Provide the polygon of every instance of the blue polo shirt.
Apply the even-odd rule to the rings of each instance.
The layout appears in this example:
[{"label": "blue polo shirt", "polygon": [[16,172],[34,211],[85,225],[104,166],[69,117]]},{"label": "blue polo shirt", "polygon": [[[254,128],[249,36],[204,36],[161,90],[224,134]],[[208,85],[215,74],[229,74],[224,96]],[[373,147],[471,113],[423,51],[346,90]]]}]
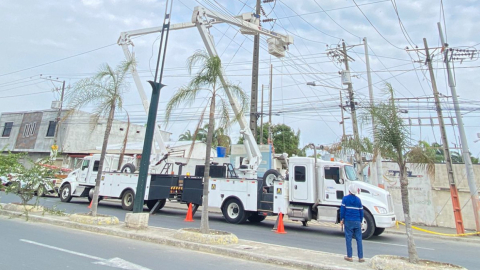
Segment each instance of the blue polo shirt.
[{"label": "blue polo shirt", "polygon": [[360,199],[356,196],[351,194],[349,194],[342,199],[342,203],[340,209],[340,220],[351,221],[363,221],[364,214],[363,211],[363,206]]}]

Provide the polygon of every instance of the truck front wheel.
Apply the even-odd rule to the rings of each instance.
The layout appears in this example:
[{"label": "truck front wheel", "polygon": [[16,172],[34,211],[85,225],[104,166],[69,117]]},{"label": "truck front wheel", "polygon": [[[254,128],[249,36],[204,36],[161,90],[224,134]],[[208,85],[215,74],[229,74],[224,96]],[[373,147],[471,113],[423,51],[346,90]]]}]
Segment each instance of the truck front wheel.
[{"label": "truck front wheel", "polygon": [[70,202],[72,198],[71,191],[71,186],[68,182],[67,184],[63,185],[60,190],[60,198],[62,202]]},{"label": "truck front wheel", "polygon": [[222,211],[225,218],[229,223],[237,224],[244,223],[247,219],[248,218],[247,214],[244,210],[243,205],[239,200],[235,198],[231,198],[226,202],[222,208]]},{"label": "truck front wheel", "polygon": [[129,190],[125,191],[122,197],[122,209],[129,211],[130,211],[133,209],[134,201],[134,193],[132,190]]},{"label": "truck front wheel", "polygon": [[385,230],[385,228],[375,228],[374,234],[372,235],[378,236],[382,234]]},{"label": "truck front wheel", "polygon": [[369,239],[374,234],[375,230],[375,224],[374,220],[372,216],[368,211],[364,211],[364,217],[361,225],[362,235],[362,239]]}]

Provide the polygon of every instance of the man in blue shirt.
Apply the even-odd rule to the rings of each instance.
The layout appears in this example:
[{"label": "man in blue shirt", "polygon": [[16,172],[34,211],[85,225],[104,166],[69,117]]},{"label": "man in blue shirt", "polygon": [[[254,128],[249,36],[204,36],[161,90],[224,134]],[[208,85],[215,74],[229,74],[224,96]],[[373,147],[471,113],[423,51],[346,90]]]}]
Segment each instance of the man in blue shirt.
[{"label": "man in blue shirt", "polygon": [[354,236],[356,240],[357,244],[357,251],[359,262],[364,262],[363,255],[362,237],[361,224],[363,220],[364,214],[363,210],[363,206],[360,199],[357,195],[358,193],[358,189],[353,182],[349,187],[349,194],[342,199],[342,203],[340,209],[340,224],[344,226],[345,235],[347,251],[347,255],[343,258],[348,261],[353,261],[352,254],[352,236]]}]

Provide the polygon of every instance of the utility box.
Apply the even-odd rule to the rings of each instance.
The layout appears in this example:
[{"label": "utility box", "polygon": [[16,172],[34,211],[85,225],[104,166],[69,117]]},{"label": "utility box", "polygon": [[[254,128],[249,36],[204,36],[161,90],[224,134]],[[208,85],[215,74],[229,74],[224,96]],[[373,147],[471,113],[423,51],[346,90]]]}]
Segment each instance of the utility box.
[{"label": "utility box", "polygon": [[341,70],[341,75],[342,83],[343,85],[347,85],[352,83],[351,78],[350,72],[348,71],[343,70],[342,72]]}]

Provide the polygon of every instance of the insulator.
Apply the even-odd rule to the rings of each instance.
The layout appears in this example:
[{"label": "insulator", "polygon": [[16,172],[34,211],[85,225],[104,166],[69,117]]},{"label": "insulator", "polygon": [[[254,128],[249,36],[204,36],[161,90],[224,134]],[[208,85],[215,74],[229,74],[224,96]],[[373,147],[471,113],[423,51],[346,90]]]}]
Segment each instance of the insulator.
[{"label": "insulator", "polygon": [[265,19],[261,21],[265,23],[266,22],[271,22],[276,20],[277,19],[267,18],[269,19]]}]

